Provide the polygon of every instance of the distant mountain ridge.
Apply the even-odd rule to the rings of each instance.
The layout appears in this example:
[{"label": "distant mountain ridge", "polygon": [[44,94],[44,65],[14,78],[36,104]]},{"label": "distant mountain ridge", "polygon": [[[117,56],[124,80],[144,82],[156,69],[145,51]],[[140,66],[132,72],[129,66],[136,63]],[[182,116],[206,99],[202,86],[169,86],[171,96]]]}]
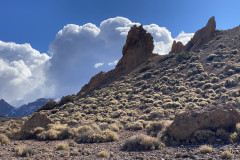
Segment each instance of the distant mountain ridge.
[{"label": "distant mountain ridge", "polygon": [[45,99],[47,98],[40,98],[33,102],[31,102],[27,104],[25,104],[17,108],[14,107],[7,103],[5,100],[1,99],[0,102],[0,116],[13,117],[22,117],[30,115],[35,111],[40,108],[48,102],[51,101],[55,100],[51,98]]},{"label": "distant mountain ridge", "polygon": [[0,116],[9,116],[9,115],[12,111],[13,109],[14,111],[14,107],[9,104],[3,99],[1,99],[0,102]]}]

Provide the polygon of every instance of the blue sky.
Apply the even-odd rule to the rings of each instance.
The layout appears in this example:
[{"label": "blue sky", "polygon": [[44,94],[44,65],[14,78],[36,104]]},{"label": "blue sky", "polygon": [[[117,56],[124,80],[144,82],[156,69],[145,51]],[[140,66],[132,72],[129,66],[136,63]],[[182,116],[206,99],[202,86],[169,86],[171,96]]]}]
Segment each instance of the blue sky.
[{"label": "blue sky", "polygon": [[50,42],[54,40],[56,34],[61,28],[67,24],[75,24],[82,25],[90,22],[97,25],[102,21],[108,18],[119,16],[125,17],[135,22],[139,22],[143,24],[149,24],[153,23],[166,27],[170,32],[171,30],[173,36],[176,36],[183,30],[188,33],[194,32],[205,24],[208,19],[212,16],[216,16],[217,27],[221,29],[227,29],[239,25],[240,5],[240,1],[236,0],[200,0],[202,1],[192,0],[40,0],[36,1],[30,0],[1,0],[0,5],[0,23],[0,39],[4,41],[13,41],[19,43],[29,43],[36,49],[42,52],[47,52]]},{"label": "blue sky", "polygon": [[174,39],[185,43],[192,37],[194,32],[203,27],[211,16],[215,16],[218,29],[229,29],[239,25],[240,5],[240,1],[236,0],[203,0],[199,1],[187,0],[88,0],[17,0],[1,0],[0,3],[0,68],[0,97],[6,100],[16,106],[43,97],[60,97],[67,94],[77,93],[84,84],[88,82],[91,77],[102,70],[107,71],[114,68],[117,61],[121,56],[121,50],[124,44],[127,32],[132,25],[141,23],[153,35],[155,43],[155,47],[154,52],[160,54],[167,54]]}]

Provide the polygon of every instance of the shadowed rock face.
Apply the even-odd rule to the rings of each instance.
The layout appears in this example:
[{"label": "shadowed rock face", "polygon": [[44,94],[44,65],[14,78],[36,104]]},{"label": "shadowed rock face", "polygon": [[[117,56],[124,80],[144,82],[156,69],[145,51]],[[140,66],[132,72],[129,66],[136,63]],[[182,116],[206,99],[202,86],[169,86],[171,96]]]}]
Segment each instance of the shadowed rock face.
[{"label": "shadowed rock face", "polygon": [[226,105],[224,106],[212,106],[204,109],[198,110],[193,110],[189,111],[176,115],[176,116],[172,124],[167,128],[167,132],[172,136],[178,139],[182,140],[186,139],[190,136],[196,131],[200,129],[217,129],[219,128],[230,129],[236,125],[236,123],[240,122],[240,118],[239,114],[232,106]]},{"label": "shadowed rock face", "polygon": [[146,33],[146,30],[143,29],[142,25],[138,27],[135,24],[130,30],[127,37],[126,42],[126,43],[123,48],[122,52],[123,56],[118,63],[116,67],[117,70],[129,71],[133,69],[138,65],[148,60],[153,54],[152,52],[154,48],[153,39],[153,38],[150,33]]},{"label": "shadowed rock face", "polygon": [[98,74],[91,78],[90,82],[82,87],[81,91],[77,94],[77,97],[82,97],[87,94],[91,93],[94,89],[100,89],[102,85],[107,84],[118,78],[119,78],[123,75],[128,73],[135,69],[137,66],[149,60],[150,57],[155,56],[152,52],[154,48],[153,39],[153,38],[150,33],[148,33],[144,30],[142,26],[137,27],[135,24],[130,30],[127,37],[126,42],[122,50],[123,57],[120,59],[115,69],[108,72],[107,73],[103,72],[98,73]]},{"label": "shadowed rock face", "polygon": [[171,50],[169,53],[170,54],[175,53],[179,53],[183,51],[184,51],[185,47],[182,43],[183,42],[178,41],[180,42],[176,42],[174,39]]},{"label": "shadowed rock face", "polygon": [[194,51],[204,44],[210,40],[215,36],[216,24],[215,18],[214,16],[210,18],[206,26],[199,30],[195,33],[193,38],[186,44],[185,50],[188,51]]}]

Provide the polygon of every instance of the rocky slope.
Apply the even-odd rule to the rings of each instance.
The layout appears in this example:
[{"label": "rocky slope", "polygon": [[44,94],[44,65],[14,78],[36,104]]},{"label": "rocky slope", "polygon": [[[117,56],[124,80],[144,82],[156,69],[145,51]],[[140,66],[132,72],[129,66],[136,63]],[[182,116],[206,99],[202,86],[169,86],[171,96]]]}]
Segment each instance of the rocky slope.
[{"label": "rocky slope", "polygon": [[[161,158],[170,159],[210,159],[230,158],[237,159],[240,155],[238,144],[240,140],[240,120],[239,116],[240,96],[240,26],[226,31],[216,30],[216,22],[212,16],[205,27],[196,32],[193,38],[185,46],[174,41],[171,53],[163,56],[152,54],[153,44],[152,37],[140,26],[133,26],[129,32],[123,51],[123,56],[114,70],[105,73],[101,72],[92,78],[81,90],[76,97],[68,97],[71,101],[64,98],[58,103],[48,103],[41,111],[30,118],[25,118],[2,123],[1,132],[12,138],[16,137],[23,139],[45,140],[46,142],[33,142],[42,144],[47,147],[46,143],[50,140],[63,140],[71,148],[64,151],[57,151],[56,142],[52,141],[50,151],[42,149],[40,154],[36,153],[36,158],[46,153],[46,157],[76,159],[95,159],[99,157],[99,152],[104,150],[109,153],[108,157],[115,159],[157,159]],[[46,118],[43,125],[37,127],[38,122],[31,119],[38,119],[38,116]],[[69,139],[73,139],[78,144],[74,147]],[[208,144],[209,149],[205,146],[199,148],[199,144]],[[28,140],[21,143],[29,144]],[[174,135],[176,130],[180,135]],[[168,146],[164,148],[163,142]],[[179,147],[171,147],[175,144]],[[87,147],[89,151],[83,150]],[[83,149],[77,150],[81,146]],[[152,150],[148,152],[141,152],[145,151]]]}]

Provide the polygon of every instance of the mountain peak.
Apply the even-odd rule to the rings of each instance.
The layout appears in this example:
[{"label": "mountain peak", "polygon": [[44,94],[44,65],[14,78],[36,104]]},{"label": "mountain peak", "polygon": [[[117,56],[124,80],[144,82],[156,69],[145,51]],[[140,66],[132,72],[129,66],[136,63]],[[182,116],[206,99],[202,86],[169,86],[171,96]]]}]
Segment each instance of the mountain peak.
[{"label": "mountain peak", "polygon": [[193,51],[199,49],[199,47],[200,47],[207,42],[212,39],[215,35],[216,27],[216,23],[215,18],[213,15],[208,21],[207,25],[201,29],[197,31],[194,35],[194,36],[186,45],[185,50],[188,51]]}]

